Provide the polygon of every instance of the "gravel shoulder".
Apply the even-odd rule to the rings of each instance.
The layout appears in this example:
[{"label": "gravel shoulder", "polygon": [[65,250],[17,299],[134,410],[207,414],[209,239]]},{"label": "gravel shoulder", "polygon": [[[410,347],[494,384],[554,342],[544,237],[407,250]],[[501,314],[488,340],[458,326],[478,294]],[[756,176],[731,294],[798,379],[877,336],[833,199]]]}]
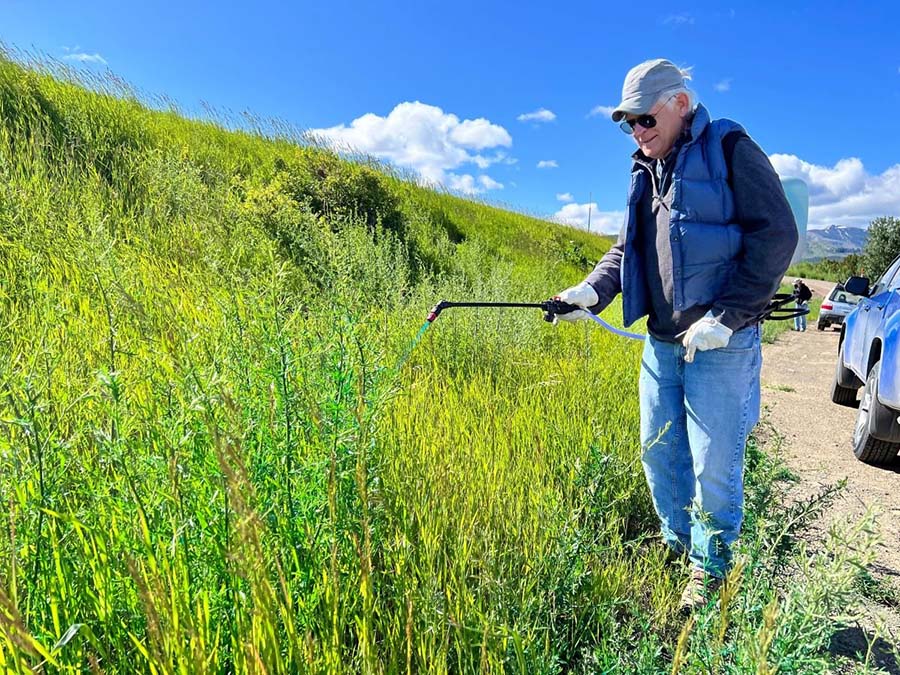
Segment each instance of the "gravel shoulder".
[{"label": "gravel shoulder", "polygon": [[[892,642],[900,640],[900,488],[900,459],[886,467],[873,467],[858,461],[853,454],[851,440],[857,410],[831,403],[830,390],[840,333],[832,330],[818,331],[811,322],[806,332],[789,331],[779,336],[775,343],[763,346],[762,395],[764,413],[777,431],[783,436],[783,460],[799,478],[789,494],[791,499],[804,499],[843,479],[847,482],[841,496],[817,526],[815,531],[826,532],[830,523],[859,519],[869,507],[876,509],[881,538],[876,561],[868,570],[878,590],[864,595],[864,613],[869,616],[860,620],[859,632],[869,636],[877,613],[893,635]],[[806,280],[807,285],[818,295],[826,295],[834,284]],[[887,672],[900,672],[896,660],[885,654],[885,662],[877,664]],[[848,634],[844,637],[851,643],[855,637]],[[866,644],[862,638],[861,648],[865,654]]]}]

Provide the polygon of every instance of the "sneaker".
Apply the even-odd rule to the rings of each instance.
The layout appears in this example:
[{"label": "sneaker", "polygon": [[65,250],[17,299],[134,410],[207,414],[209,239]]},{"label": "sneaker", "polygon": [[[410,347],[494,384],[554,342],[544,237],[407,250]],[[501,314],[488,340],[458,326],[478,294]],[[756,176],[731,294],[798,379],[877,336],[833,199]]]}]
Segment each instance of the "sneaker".
[{"label": "sneaker", "polygon": [[704,570],[694,568],[691,572],[691,576],[683,591],[679,604],[679,614],[688,615],[708,604],[723,583],[723,579],[707,574]]}]

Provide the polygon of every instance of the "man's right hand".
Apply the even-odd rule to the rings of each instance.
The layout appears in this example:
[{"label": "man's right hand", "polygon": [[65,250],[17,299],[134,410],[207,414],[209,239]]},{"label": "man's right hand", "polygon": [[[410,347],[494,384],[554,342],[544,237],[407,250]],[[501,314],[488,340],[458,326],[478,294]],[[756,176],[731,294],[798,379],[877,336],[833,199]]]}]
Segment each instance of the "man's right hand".
[{"label": "man's right hand", "polygon": [[589,319],[590,312],[586,309],[599,303],[599,298],[593,287],[588,282],[582,282],[574,286],[566,289],[554,297],[564,302],[584,308],[584,309],[557,315],[554,320],[554,325],[560,320],[570,322],[574,322]]}]

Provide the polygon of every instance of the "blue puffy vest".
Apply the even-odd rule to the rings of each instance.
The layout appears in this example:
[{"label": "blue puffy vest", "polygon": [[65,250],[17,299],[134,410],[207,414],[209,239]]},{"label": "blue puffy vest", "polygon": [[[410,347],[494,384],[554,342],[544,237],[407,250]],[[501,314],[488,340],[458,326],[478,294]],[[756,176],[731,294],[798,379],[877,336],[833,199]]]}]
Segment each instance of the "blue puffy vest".
[{"label": "blue puffy vest", "polygon": [[[682,311],[696,305],[713,304],[734,269],[742,244],[741,228],[735,221],[734,197],[728,182],[728,171],[722,147],[722,138],[731,131],[744,131],[738,123],[725,119],[711,121],[706,107],[698,105],[691,123],[691,139],[683,144],[676,159],[672,177],[673,193],[669,230],[673,262],[674,309]],[[624,251],[620,269],[622,286],[623,317],[626,327],[649,313],[649,303],[645,272],[636,244],[638,206],[644,191],[652,189],[647,169],[637,161],[633,166],[626,213]]]}]

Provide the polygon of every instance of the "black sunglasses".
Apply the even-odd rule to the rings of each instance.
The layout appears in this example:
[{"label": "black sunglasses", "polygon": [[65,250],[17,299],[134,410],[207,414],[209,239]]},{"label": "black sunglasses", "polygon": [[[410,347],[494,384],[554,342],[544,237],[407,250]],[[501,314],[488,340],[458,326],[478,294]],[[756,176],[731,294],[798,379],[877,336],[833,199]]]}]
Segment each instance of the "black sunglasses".
[{"label": "black sunglasses", "polygon": [[672,98],[678,95],[673,93],[660,107],[655,114],[644,114],[630,120],[624,120],[618,125],[623,132],[630,135],[633,134],[635,126],[638,125],[646,129],[653,129],[656,125],[656,116]]}]

